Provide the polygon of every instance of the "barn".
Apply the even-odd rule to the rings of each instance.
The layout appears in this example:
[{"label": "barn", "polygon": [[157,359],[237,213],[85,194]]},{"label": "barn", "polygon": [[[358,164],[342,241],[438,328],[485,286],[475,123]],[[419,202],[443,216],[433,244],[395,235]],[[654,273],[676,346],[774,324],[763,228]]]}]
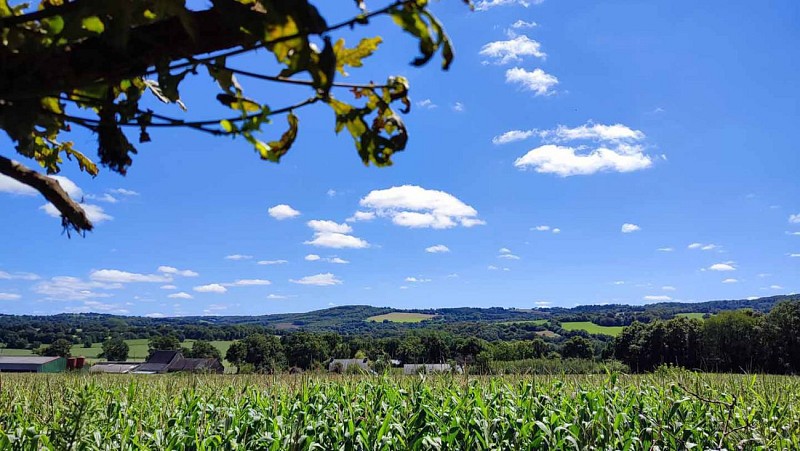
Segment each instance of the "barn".
[{"label": "barn", "polygon": [[62,357],[19,356],[0,356],[0,373],[16,372],[37,373],[56,373],[66,371],[66,359]]}]

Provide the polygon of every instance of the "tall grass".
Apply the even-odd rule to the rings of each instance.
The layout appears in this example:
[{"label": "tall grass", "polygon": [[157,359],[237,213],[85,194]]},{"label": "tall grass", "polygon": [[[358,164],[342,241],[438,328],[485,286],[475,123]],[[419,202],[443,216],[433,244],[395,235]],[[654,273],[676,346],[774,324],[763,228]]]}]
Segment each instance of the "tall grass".
[{"label": "tall grass", "polygon": [[286,450],[529,449],[800,449],[800,378],[773,376],[698,375],[685,372],[664,371],[650,376],[593,375],[477,377],[463,376],[365,377],[343,376],[155,376],[3,375],[0,379],[0,449],[94,450],[113,449],[194,449]]}]

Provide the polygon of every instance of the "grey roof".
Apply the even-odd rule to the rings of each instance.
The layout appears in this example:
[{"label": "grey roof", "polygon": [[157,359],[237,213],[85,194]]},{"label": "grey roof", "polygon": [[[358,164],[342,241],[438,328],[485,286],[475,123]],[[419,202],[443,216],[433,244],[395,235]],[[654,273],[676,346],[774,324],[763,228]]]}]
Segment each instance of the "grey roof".
[{"label": "grey roof", "polygon": [[168,372],[169,364],[155,363],[146,363],[139,365],[136,369],[131,372],[135,373],[163,373]]},{"label": "grey roof", "polygon": [[45,364],[58,359],[62,357],[57,356],[53,357],[31,356],[0,356],[0,364],[32,364],[37,365]]},{"label": "grey roof", "polygon": [[[433,373],[434,372],[448,372],[453,371],[453,367],[449,364],[405,364],[403,367],[404,374],[414,374],[421,371]],[[461,374],[464,370],[459,366],[455,366],[455,372]]]},{"label": "grey roof", "polygon": [[182,357],[180,351],[170,350],[158,350],[153,352],[152,356],[148,357],[147,363],[163,364],[170,364],[178,358]]},{"label": "grey roof", "polygon": [[140,366],[140,363],[116,362],[98,362],[90,367],[89,372],[92,373],[104,373],[125,374],[130,372]]},{"label": "grey roof", "polygon": [[364,369],[368,369],[368,359],[364,358],[365,359],[332,359],[328,366],[329,371],[333,371],[337,365],[340,365],[342,370],[346,369],[349,366],[353,365],[358,366]]},{"label": "grey roof", "polygon": [[180,358],[170,364],[168,370],[171,371],[182,371],[205,372],[224,372],[224,367],[217,358]]}]

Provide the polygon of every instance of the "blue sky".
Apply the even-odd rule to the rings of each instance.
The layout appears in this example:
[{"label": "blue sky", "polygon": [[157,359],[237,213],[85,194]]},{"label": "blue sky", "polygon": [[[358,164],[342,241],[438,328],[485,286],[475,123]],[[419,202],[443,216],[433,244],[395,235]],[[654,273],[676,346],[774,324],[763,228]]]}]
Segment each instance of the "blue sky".
[{"label": "blue sky", "polygon": [[[456,0],[433,4],[456,45],[456,61],[448,73],[439,71],[438,62],[420,69],[409,67],[416,45],[383,18],[363,30],[341,34],[349,41],[378,33],[386,39],[379,52],[348,78],[353,81],[381,80],[392,74],[409,78],[415,107],[405,119],[411,135],[408,150],[395,156],[392,168],[363,167],[348,135],[334,135],[332,113],[324,107],[300,110],[300,137],[280,164],[261,162],[244,140],[218,139],[184,130],[152,131],[153,143],[141,145],[127,177],[105,172],[95,179],[66,166],[62,181],[102,219],[86,238],[62,237],[59,220],[48,215],[44,200],[0,178],[0,207],[7,219],[0,226],[0,313],[98,312],[156,316],[256,314],[303,311],[349,304],[418,308],[462,306],[538,307],[618,302],[636,304],[665,300],[692,301],[756,297],[797,292],[800,266],[800,156],[792,134],[800,118],[799,70],[800,5],[797,1],[751,2],[608,1],[604,2],[492,0],[471,13]],[[189,117],[208,118],[218,113],[207,79],[198,76],[182,89]],[[278,108],[309,94],[242,79],[247,95]],[[267,72],[273,68],[262,53],[238,61],[238,67]],[[78,132],[69,135],[78,148],[93,153],[95,138]],[[276,121],[267,140],[282,133],[282,121]],[[353,12],[343,9],[326,12],[336,19]],[[12,144],[3,136],[2,149]]]}]

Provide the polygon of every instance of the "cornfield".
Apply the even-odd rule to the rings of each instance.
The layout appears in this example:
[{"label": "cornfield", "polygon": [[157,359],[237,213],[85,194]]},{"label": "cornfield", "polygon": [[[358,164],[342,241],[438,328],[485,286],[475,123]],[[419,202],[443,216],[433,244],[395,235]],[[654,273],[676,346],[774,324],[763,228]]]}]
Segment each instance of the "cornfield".
[{"label": "cornfield", "polygon": [[205,450],[228,449],[251,450],[468,450],[498,449],[521,450],[612,450],[741,449],[800,450],[800,377],[711,375],[668,371],[646,376],[573,376],[499,377],[435,376],[391,377],[302,375],[264,376],[166,376],[4,375],[0,378],[0,449],[89,450],[121,449],[128,450]]}]

